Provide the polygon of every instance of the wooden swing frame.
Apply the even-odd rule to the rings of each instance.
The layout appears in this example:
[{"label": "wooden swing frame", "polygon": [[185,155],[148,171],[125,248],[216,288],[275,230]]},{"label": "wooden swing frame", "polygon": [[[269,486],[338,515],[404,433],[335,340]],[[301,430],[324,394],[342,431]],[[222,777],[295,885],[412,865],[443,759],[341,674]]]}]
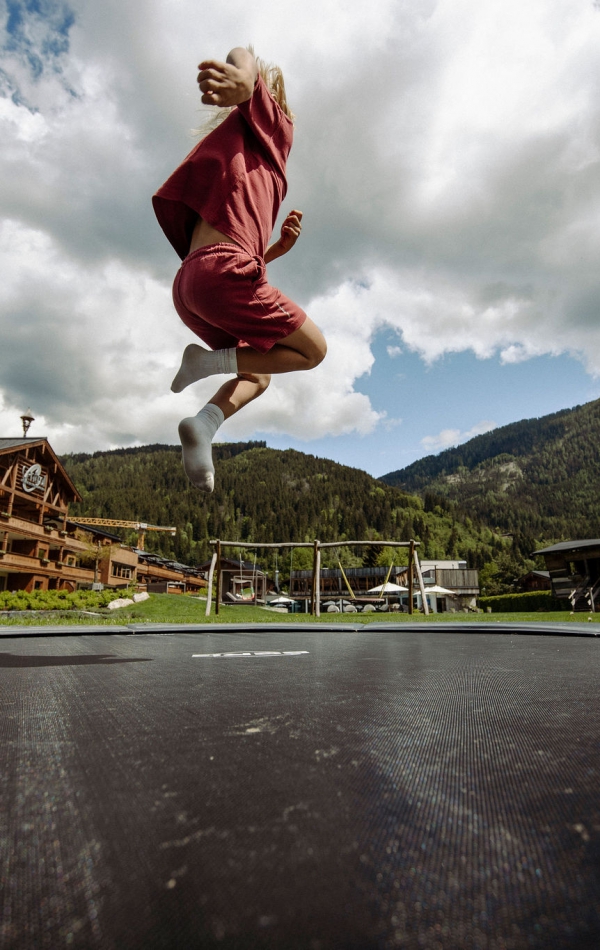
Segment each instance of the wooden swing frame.
[{"label": "wooden swing frame", "polygon": [[310,615],[320,617],[320,579],[321,549],[345,546],[368,547],[408,548],[408,600],[409,614],[413,615],[414,578],[415,574],[422,601],[424,614],[429,615],[429,608],[425,592],[417,549],[421,543],[412,539],[408,541],[391,541],[387,540],[375,541],[366,540],[352,541],[322,542],[317,538],[312,542],[244,542],[215,539],[208,542],[215,548],[211,561],[208,579],[206,617],[210,616],[211,611],[213,579],[216,571],[215,613],[219,616],[222,587],[222,579],[221,556],[223,547],[231,547],[257,549],[281,549],[301,547],[313,549],[313,563]]}]

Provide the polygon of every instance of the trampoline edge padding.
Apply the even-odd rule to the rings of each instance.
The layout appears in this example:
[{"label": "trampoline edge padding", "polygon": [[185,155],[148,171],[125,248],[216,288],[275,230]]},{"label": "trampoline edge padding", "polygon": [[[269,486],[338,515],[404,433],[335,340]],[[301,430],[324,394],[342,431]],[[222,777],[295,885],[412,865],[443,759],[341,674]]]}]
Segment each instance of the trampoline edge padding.
[{"label": "trampoline edge padding", "polygon": [[111,625],[12,625],[0,628],[0,638],[111,635],[176,634],[187,633],[195,634],[240,633],[292,633],[317,631],[335,633],[379,633],[383,632],[406,633],[495,633],[519,635],[536,635],[582,637],[600,637],[600,625],[574,622],[570,623],[532,622],[513,623],[499,622],[478,622],[474,621],[438,623],[406,622],[399,623],[374,621],[367,623],[308,623],[278,622],[181,624],[158,623]]}]

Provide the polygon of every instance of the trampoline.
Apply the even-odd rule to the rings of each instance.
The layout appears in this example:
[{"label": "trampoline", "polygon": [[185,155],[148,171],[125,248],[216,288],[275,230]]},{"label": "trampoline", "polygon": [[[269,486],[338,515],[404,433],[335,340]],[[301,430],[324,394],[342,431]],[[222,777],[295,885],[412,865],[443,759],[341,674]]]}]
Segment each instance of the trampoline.
[{"label": "trampoline", "polygon": [[75,948],[116,950],[172,948],[318,950],[589,948],[600,946],[600,841],[598,661],[600,646],[593,624],[506,626],[495,625],[295,624],[255,626],[28,628],[0,627],[0,702],[2,706],[2,904],[0,948]]}]

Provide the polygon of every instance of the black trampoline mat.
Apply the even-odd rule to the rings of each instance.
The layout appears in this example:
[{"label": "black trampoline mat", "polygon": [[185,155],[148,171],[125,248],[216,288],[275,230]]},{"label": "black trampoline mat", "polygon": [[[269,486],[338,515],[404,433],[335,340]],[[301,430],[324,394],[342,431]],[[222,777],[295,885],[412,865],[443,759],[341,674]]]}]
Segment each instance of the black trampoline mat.
[{"label": "black trampoline mat", "polygon": [[597,948],[600,944],[600,859],[598,641],[594,638],[491,632],[269,630],[212,630],[200,633],[4,637],[0,643],[2,906],[0,948],[115,948],[277,948],[281,950],[333,950],[339,948],[482,948]]}]

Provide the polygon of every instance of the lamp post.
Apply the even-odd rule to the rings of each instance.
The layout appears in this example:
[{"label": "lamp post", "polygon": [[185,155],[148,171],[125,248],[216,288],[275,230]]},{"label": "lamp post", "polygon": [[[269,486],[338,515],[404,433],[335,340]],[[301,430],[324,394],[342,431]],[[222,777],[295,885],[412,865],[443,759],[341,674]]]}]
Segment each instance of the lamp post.
[{"label": "lamp post", "polygon": [[32,423],[35,419],[31,413],[31,409],[28,408],[24,414],[20,416],[23,430],[23,436],[26,437],[30,427]]}]

